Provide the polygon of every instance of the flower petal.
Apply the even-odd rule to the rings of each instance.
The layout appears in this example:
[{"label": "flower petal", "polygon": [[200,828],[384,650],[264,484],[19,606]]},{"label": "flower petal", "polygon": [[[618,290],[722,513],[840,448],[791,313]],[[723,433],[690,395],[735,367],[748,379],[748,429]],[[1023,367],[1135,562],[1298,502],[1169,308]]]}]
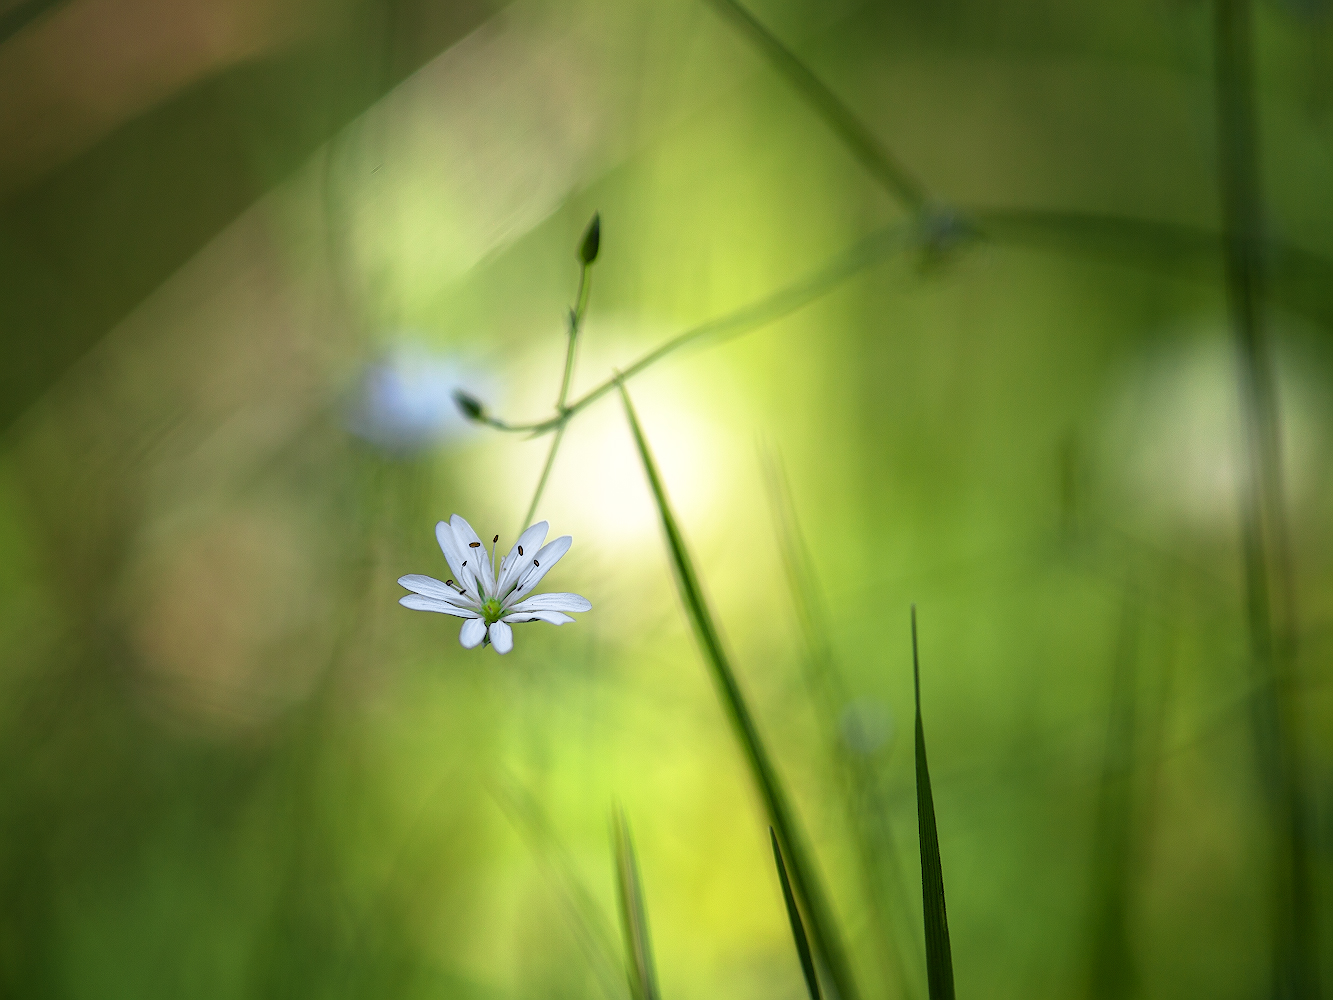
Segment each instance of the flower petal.
[{"label": "flower petal", "polygon": [[498,654],[507,654],[513,647],[513,635],[511,627],[503,621],[498,621],[491,624],[489,628],[490,640]]},{"label": "flower petal", "polygon": [[525,558],[527,566],[513,592],[515,596],[521,597],[529,593],[544,576],[569,549],[572,544],[572,537],[567,535],[560,537],[545,545],[530,559]]},{"label": "flower petal", "polygon": [[487,633],[484,620],[479,617],[472,617],[469,621],[465,622],[460,632],[460,642],[464,648],[474,648],[482,642]]},{"label": "flower petal", "polygon": [[469,565],[465,568],[473,571],[477,583],[484,591],[482,598],[493,596],[495,592],[495,582],[491,565],[491,557],[490,553],[467,521],[457,514],[451,516],[451,523],[459,550]]},{"label": "flower petal", "polygon": [[572,622],[576,620],[570,616],[557,611],[533,611],[524,613],[519,613],[507,615],[500,620],[510,623],[521,623],[535,621],[543,621],[555,625],[559,625]]},{"label": "flower petal", "polygon": [[437,541],[448,562],[456,580],[470,598],[481,601],[480,591],[470,565],[465,567],[463,563],[472,561],[461,551],[465,546],[460,543],[453,528],[448,522],[441,521],[436,524]]},{"label": "flower petal", "polygon": [[424,575],[412,574],[398,578],[399,585],[417,594],[449,603],[461,607],[476,608],[476,602],[459,594],[457,591],[438,580]]},{"label": "flower petal", "polygon": [[480,620],[478,614],[470,609],[461,607],[429,597],[416,594],[409,594],[399,599],[399,604],[413,610],[437,612],[463,618],[475,619]]},{"label": "flower petal", "polygon": [[540,610],[544,611],[581,612],[591,610],[591,603],[579,594],[558,592],[534,595],[512,606],[511,611],[517,613],[523,613]]},{"label": "flower petal", "polygon": [[522,533],[512,549],[502,562],[497,594],[503,599],[511,589],[528,562],[526,557],[534,555],[540,549],[548,531],[548,522],[542,521],[529,527]]}]

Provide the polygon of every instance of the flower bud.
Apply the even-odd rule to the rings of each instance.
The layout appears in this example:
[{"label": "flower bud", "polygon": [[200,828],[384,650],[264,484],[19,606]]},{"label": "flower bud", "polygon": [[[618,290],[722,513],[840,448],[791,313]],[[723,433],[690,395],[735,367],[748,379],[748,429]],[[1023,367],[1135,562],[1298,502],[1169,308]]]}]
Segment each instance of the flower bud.
[{"label": "flower bud", "polygon": [[590,265],[595,261],[598,255],[600,242],[600,212],[594,214],[594,215],[585,232],[579,252],[579,258],[585,266]]},{"label": "flower bud", "polygon": [[481,420],[484,415],[484,408],[482,403],[461,389],[456,389],[453,394],[453,399],[466,418],[473,421]]}]

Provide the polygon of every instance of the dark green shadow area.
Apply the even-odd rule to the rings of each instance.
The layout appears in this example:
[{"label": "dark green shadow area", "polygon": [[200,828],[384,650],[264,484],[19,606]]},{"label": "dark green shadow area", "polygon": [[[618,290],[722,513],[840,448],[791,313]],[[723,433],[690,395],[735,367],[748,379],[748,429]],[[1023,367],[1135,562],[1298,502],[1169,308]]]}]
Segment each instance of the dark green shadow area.
[{"label": "dark green shadow area", "polygon": [[7,428],[112,326],[267,190],[287,176],[341,128],[423,64],[475,28],[492,10],[483,0],[436,6],[419,0],[362,4],[336,11],[336,29],[323,32],[318,42],[287,50],[275,57],[237,66],[186,89],[127,124],[78,157],[0,204],[0,379],[0,429]]}]

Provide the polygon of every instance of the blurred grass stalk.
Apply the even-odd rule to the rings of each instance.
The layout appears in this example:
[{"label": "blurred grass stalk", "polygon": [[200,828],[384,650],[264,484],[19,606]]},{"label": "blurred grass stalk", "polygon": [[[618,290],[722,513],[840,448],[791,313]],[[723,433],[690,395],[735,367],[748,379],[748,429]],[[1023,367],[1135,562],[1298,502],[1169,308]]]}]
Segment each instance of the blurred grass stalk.
[{"label": "blurred grass stalk", "polygon": [[1134,963],[1127,935],[1131,876],[1131,853],[1134,836],[1133,811],[1135,731],[1141,612],[1132,583],[1127,585],[1118,640],[1112,659],[1107,733],[1103,756],[1092,857],[1092,884],[1088,970],[1088,995],[1096,1000],[1116,1000],[1129,994],[1135,980]]},{"label": "blurred grass stalk", "polygon": [[921,706],[916,607],[914,603],[911,607],[911,626],[915,711],[915,767],[926,958],[929,1000],[954,1000],[955,991],[938,834],[928,767]]},{"label": "blurred grass stalk", "polygon": [[628,822],[622,809],[618,804],[613,810],[612,824],[617,876],[618,895],[626,953],[628,982],[633,1000],[660,1000],[661,994],[658,986],[640,877]]},{"label": "blurred grass stalk", "polygon": [[905,915],[911,912],[897,849],[892,839],[888,808],[875,767],[864,753],[853,752],[839,728],[840,714],[852,701],[827,637],[831,634],[822,592],[795,508],[785,470],[776,452],[765,450],[761,458],[793,606],[805,646],[803,665],[807,686],[843,791],[843,801],[853,836],[885,976],[905,998],[917,995],[917,984],[909,974],[908,954],[915,954],[919,943],[906,924]]},{"label": "blurred grass stalk", "polygon": [[1318,997],[1317,947],[1309,845],[1303,734],[1296,683],[1298,620],[1281,459],[1281,432],[1276,383],[1264,323],[1264,227],[1257,125],[1254,101],[1254,62],[1251,0],[1214,0],[1215,79],[1225,284],[1237,356],[1240,402],[1245,424],[1248,481],[1242,481],[1241,510],[1248,618],[1257,688],[1253,717],[1259,768],[1269,809],[1273,846],[1274,996],[1295,998]]},{"label": "blurred grass stalk", "polygon": [[620,962],[604,912],[580,877],[568,852],[560,842],[538,803],[512,775],[505,774],[492,789],[494,797],[527,842],[553,891],[560,900],[572,932],[580,948],[584,953],[607,1000],[624,1000],[624,990],[618,972]]},{"label": "blurred grass stalk", "polygon": [[836,995],[843,1000],[858,1000],[859,993],[832,909],[788,797],[755,724],[727,656],[689,552],[666,495],[665,488],[623,382],[618,386],[626,413],[662,523],[678,589],[703,657],[713,676],[725,710],[731,722],[769,818],[790,865],[792,879],[800,902],[804,904],[815,946],[824,963]]}]

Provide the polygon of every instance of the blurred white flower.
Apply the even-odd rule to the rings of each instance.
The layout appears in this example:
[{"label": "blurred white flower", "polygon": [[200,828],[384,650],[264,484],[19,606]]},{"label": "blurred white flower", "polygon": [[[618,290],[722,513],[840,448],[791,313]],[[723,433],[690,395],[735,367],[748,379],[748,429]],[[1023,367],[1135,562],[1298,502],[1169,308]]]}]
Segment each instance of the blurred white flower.
[{"label": "blurred white flower", "polygon": [[543,545],[549,526],[544,520],[527,528],[497,569],[494,565],[495,547],[488,551],[466,520],[454,513],[450,522],[440,521],[436,527],[437,539],[455,578],[442,582],[424,575],[404,575],[397,582],[412,593],[400,599],[400,604],[410,609],[442,613],[466,619],[460,633],[460,643],[467,649],[488,641],[502,655],[513,648],[512,624],[542,620],[557,625],[575,620],[565,613],[591,610],[590,601],[574,593],[531,594],[532,589],[573,544],[571,536],[563,536]]},{"label": "blurred white flower", "polygon": [[469,425],[453,399],[454,392],[464,386],[474,387],[475,375],[449,357],[439,356],[419,347],[399,346],[364,368],[349,408],[347,426],[354,434],[388,451],[403,453],[421,450],[465,432]]}]

